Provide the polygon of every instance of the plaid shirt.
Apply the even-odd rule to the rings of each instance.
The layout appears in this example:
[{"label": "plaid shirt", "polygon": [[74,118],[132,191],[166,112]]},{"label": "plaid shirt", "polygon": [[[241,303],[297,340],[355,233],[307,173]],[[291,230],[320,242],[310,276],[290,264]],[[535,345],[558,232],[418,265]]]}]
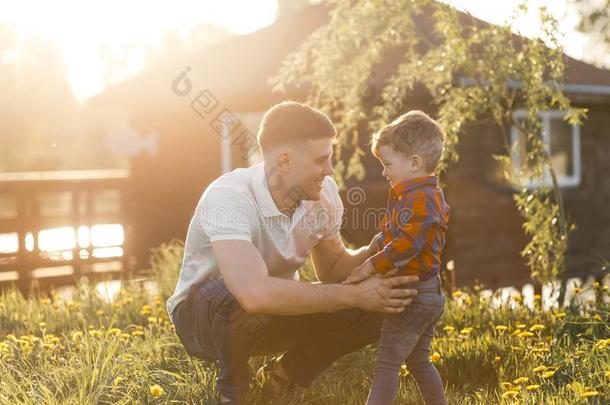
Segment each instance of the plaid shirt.
[{"label": "plaid shirt", "polygon": [[440,272],[440,255],[445,243],[445,233],[447,229],[450,208],[446,201],[442,190],[438,185],[438,180],[436,176],[431,175],[407,180],[391,188],[389,192],[387,210],[380,223],[380,233],[374,237],[379,252],[371,257],[372,264],[377,272],[383,273],[395,268],[399,269],[400,274],[418,276],[421,281],[429,279]]}]

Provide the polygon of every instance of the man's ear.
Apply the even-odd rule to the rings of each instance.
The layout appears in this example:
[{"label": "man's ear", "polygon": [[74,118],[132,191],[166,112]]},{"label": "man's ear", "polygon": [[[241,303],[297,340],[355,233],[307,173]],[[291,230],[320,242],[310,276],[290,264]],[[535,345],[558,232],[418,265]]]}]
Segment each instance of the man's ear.
[{"label": "man's ear", "polygon": [[281,170],[285,170],[290,169],[290,168],[292,164],[292,160],[289,152],[287,151],[279,151],[277,154],[277,167]]}]

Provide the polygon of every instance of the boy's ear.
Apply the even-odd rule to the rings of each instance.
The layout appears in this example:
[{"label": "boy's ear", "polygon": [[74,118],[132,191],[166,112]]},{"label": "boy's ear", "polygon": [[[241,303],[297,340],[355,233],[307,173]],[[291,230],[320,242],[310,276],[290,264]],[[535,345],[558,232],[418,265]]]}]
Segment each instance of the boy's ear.
[{"label": "boy's ear", "polygon": [[424,163],[423,159],[420,155],[416,154],[413,154],[411,160],[411,167],[413,170],[414,171],[418,171],[423,168]]}]

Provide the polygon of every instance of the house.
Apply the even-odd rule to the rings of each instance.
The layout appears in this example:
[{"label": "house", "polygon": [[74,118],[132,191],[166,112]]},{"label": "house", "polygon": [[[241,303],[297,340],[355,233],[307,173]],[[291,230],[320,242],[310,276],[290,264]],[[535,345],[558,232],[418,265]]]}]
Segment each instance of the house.
[{"label": "house", "polygon": [[[329,20],[326,6],[312,6],[249,35],[235,38],[180,61],[174,61],[110,89],[90,102],[109,117],[121,117],[139,134],[155,133],[158,141],[156,154],[141,154],[133,158],[131,165],[135,231],[141,266],[150,249],[174,238],[184,239],[191,215],[201,193],[210,182],[224,172],[257,161],[255,133],[263,113],[272,105],[285,99],[305,100],[306,89],[291,89],[287,95],[272,92],[268,79],[277,72],[285,56],[294,49],[312,32]],[[491,288],[503,285],[520,285],[529,281],[529,271],[518,253],[528,241],[522,230],[522,220],[513,201],[513,188],[500,180],[498,163],[491,156],[502,152],[502,143],[497,127],[483,124],[469,126],[459,145],[460,161],[449,168],[445,178],[445,193],[453,210],[444,261],[453,260],[459,284],[472,283],[476,278]],[[605,155],[610,149],[610,72],[565,56],[567,65],[565,91],[575,105],[589,108],[588,120],[580,128],[563,122],[561,111],[552,111],[541,116],[569,218],[579,228],[570,235],[568,273],[572,275],[586,275],[599,269],[598,258],[610,256],[610,211],[605,207],[610,198],[610,161]],[[364,190],[363,199],[356,204],[346,203],[344,238],[357,245],[367,243],[376,230],[374,224],[364,227],[367,208],[385,207],[387,188],[377,160],[369,156],[363,159],[368,172],[364,181],[347,180],[345,193],[355,186]],[[429,99],[424,93],[410,99],[408,108],[417,108],[435,115]],[[390,55],[379,71],[389,73],[397,60],[397,55]],[[372,84],[379,87],[385,74],[380,74]],[[520,135],[512,131],[514,140]]]}]

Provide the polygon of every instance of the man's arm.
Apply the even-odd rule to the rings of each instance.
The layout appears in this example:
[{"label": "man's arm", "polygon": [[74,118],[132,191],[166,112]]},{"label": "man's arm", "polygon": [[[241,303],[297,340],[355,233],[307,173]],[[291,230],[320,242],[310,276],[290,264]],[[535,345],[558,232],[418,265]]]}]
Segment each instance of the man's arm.
[{"label": "man's arm", "polygon": [[374,277],[356,285],[326,284],[313,284],[273,277],[269,276],[264,262],[258,251],[250,242],[241,240],[221,240],[211,243],[220,272],[228,288],[246,312],[282,315],[294,315],[321,312],[329,312],[350,307],[357,307],[365,310],[392,313],[401,312],[410,301],[409,297],[416,295],[415,290],[394,288],[414,281],[414,277],[404,276],[384,279]]},{"label": "man's arm", "polygon": [[372,255],[377,252],[376,246],[372,243],[368,246],[364,246],[355,250],[346,248],[341,237],[338,233],[335,238],[320,241],[311,251],[311,256],[316,274],[319,280],[325,283],[335,283],[340,282],[346,279],[353,269],[361,264]]}]

